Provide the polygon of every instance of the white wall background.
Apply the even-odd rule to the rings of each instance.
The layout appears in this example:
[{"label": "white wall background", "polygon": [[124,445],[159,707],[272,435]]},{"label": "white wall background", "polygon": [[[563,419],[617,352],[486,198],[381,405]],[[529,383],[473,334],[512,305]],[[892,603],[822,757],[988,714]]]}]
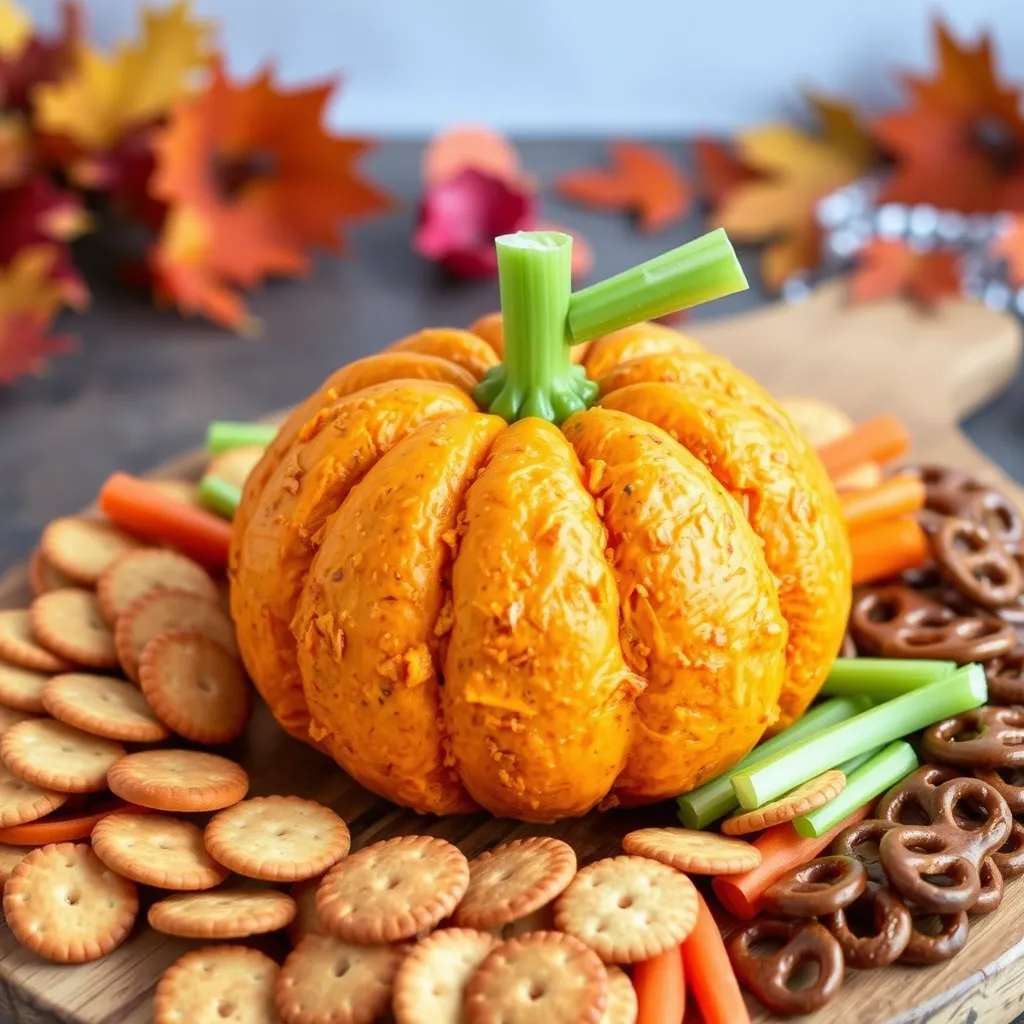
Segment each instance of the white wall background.
[{"label": "white wall background", "polygon": [[[422,134],[458,121],[484,121],[506,130],[539,135],[608,132],[670,134],[703,129],[725,129],[793,113],[800,83],[851,96],[874,108],[894,101],[893,68],[924,69],[930,58],[929,14],[940,10],[961,34],[987,25],[995,30],[1001,67],[1024,82],[1024,0],[554,0],[192,0],[197,10],[220,21],[230,67],[247,72],[268,58],[276,59],[286,81],[298,82],[342,71],[348,84],[330,116],[335,125],[351,130],[397,134]],[[105,45],[133,30],[137,0],[86,0],[94,38]],[[21,0],[42,22],[52,23],[57,0]]]}]

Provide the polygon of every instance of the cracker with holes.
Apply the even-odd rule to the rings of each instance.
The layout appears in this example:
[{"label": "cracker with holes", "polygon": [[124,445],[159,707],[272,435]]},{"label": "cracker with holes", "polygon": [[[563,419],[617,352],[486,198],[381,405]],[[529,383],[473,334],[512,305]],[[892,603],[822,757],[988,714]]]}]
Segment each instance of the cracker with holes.
[{"label": "cracker with holes", "polygon": [[14,774],[5,766],[0,763],[0,827],[7,828],[39,819],[59,808],[68,800],[68,794],[51,791],[35,785]]},{"label": "cracker with holes", "polygon": [[802,784],[783,796],[754,810],[737,813],[724,819],[721,824],[722,832],[731,835],[753,832],[793,819],[823,805],[840,794],[846,785],[846,778],[843,772],[837,769],[831,769]]},{"label": "cracker with holes", "polygon": [[255,889],[227,888],[203,892],[187,892],[166,897],[151,905],[148,914],[148,922],[155,930],[165,934],[194,939],[237,939],[284,929],[295,919],[296,902],[285,893],[271,889]]},{"label": "cracker with holes", "polygon": [[159,718],[176,733],[195,743],[218,745],[237,739],[245,730],[252,709],[252,689],[239,660],[208,636],[196,631],[175,631],[156,637],[147,644],[140,657],[138,675],[140,688]]},{"label": "cracker with holes", "polygon": [[592,950],[570,935],[557,932],[536,932],[500,944],[487,955],[466,986],[465,1015],[467,1024],[505,1024],[508,1020],[520,1024],[600,1024],[608,996],[608,979],[604,964]]},{"label": "cracker with holes", "polygon": [[325,876],[318,891],[317,910],[325,930],[346,942],[373,944],[402,941],[437,925],[451,913],[463,897],[469,883],[469,868],[465,857],[455,846],[439,838],[423,836],[403,836],[378,842],[339,861]]},{"label": "cracker with holes", "polygon": [[301,941],[284,962],[276,991],[276,1007],[284,1024],[372,1024],[386,1013],[391,1003],[394,980],[405,953],[397,947],[386,945],[353,945],[327,935],[309,934]]},{"label": "cracker with holes", "polygon": [[0,891],[12,873],[14,869],[34,848],[30,846],[19,846],[4,844],[0,844]]},{"label": "cracker with holes", "polygon": [[0,759],[12,773],[40,787],[66,793],[83,793],[100,792],[107,788],[107,772],[125,753],[125,749],[118,743],[95,736],[53,719],[39,718],[25,721],[8,729],[0,739]]},{"label": "cracker with holes", "polygon": [[127,802],[152,809],[176,812],[197,812],[218,810],[236,803],[245,797],[249,783],[248,775],[238,764],[218,755],[196,751],[166,749],[142,751],[130,754],[118,761],[108,772],[107,783],[112,792]]},{"label": "cracker with holes", "polygon": [[626,835],[623,840],[623,848],[626,853],[659,861],[679,870],[689,873],[716,875],[742,873],[760,865],[761,855],[757,848],[748,842],[712,833],[675,827],[639,829]]},{"label": "cracker with holes", "polygon": [[97,596],[102,613],[108,623],[113,624],[138,599],[149,594],[170,590],[192,594],[215,603],[218,598],[217,587],[209,573],[200,565],[180,552],[159,548],[143,548],[128,552],[107,568],[98,581]]},{"label": "cracker with holes", "polygon": [[296,904],[297,910],[296,916],[286,930],[290,943],[294,948],[308,933],[325,933],[316,908],[317,892],[322,879],[315,877],[292,884],[289,892]]},{"label": "cracker with holes", "polygon": [[69,662],[97,669],[111,669],[120,666],[113,633],[101,615],[97,598],[93,592],[79,588],[66,588],[51,591],[35,599],[29,611],[31,628],[34,636],[43,647]]},{"label": "cracker with holes", "polygon": [[220,884],[227,877],[228,871],[213,860],[203,845],[202,831],[190,822],[158,814],[116,813],[107,816],[97,823],[92,832],[92,845],[98,857],[113,870],[139,883],[165,889],[186,891],[205,890]]},{"label": "cracker with holes", "polygon": [[38,714],[44,711],[42,696],[44,686],[51,677],[49,673],[24,668],[20,666],[0,661],[0,705],[23,712]]},{"label": "cracker with holes", "polygon": [[466,928],[444,928],[419,941],[403,961],[395,980],[393,1008],[396,1024],[462,1024],[466,983],[499,941],[488,933]]},{"label": "cracker with holes", "polygon": [[628,975],[620,968],[614,965],[606,965],[608,980],[607,1000],[601,1024],[636,1024],[638,1013],[638,1004],[636,991]]},{"label": "cracker with holes", "polygon": [[555,905],[555,926],[585,943],[607,963],[631,963],[652,958],[684,941],[695,925],[698,905],[696,889],[685,875],[659,862],[634,856],[620,856],[597,861],[580,870]]},{"label": "cracker with holes", "polygon": [[43,530],[40,546],[46,560],[65,577],[82,586],[91,587],[95,585],[106,568],[128,551],[143,547],[144,543],[107,521],[80,516],[56,519]]},{"label": "cracker with holes", "polygon": [[332,810],[317,802],[292,796],[267,796],[243,801],[215,815],[206,826],[204,838],[207,849],[216,860],[238,874],[257,879],[283,882],[298,881],[320,875],[348,853],[350,845],[350,834],[345,822]]},{"label": "cracker with holes", "polygon": [[3,903],[6,921],[18,941],[41,957],[60,963],[81,963],[97,959],[113,951],[129,936],[138,911],[138,892],[134,883],[113,872],[98,859],[88,844],[61,843],[44,846],[29,853],[15,868],[4,886]]},{"label": "cracker with holes", "polygon": [[28,610],[2,610],[0,614],[0,658],[11,665],[39,673],[55,673],[68,671],[75,667],[73,663],[48,650],[39,643],[32,632],[30,614]]},{"label": "cracker with holes", "polygon": [[45,684],[42,694],[42,706],[56,719],[92,735],[123,742],[142,743],[159,742],[169,736],[169,731],[157,717],[141,692],[130,683],[115,677],[84,673],[69,673],[52,677]]},{"label": "cracker with holes", "polygon": [[462,926],[481,929],[495,928],[531,914],[557,897],[575,876],[577,863],[573,849],[561,840],[548,837],[530,837],[506,843],[482,854],[470,862],[470,884],[454,915],[456,923]]},{"label": "cracker with holes", "polygon": [[277,963],[265,954],[245,946],[221,945],[196,949],[186,953],[166,970],[157,984],[154,1000],[154,1024],[216,1024],[223,1021],[241,1024],[278,1024],[273,999],[280,971]]}]

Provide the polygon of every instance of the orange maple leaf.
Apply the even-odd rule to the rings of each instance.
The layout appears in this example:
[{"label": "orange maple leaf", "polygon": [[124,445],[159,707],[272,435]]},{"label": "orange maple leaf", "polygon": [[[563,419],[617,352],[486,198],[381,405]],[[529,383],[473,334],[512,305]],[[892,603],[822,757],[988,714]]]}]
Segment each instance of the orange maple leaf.
[{"label": "orange maple leaf", "polygon": [[740,242],[769,242],[760,262],[766,286],[776,291],[791,274],[816,268],[820,260],[820,232],[814,211],[819,198],[863,175],[871,166],[876,154],[852,110],[839,103],[814,96],[809,97],[823,129],[819,135],[809,135],[788,125],[770,125],[740,133],[736,146],[739,159],[760,176],[731,188],[714,220]]},{"label": "orange maple leaf", "polygon": [[629,210],[637,213],[642,231],[653,232],[667,228],[685,216],[692,202],[692,192],[684,172],[662,153],[650,146],[620,141],[611,144],[613,167],[609,170],[579,170],[563,174],[555,183],[556,191],[565,199],[600,210]]},{"label": "orange maple leaf", "polygon": [[933,23],[939,65],[933,78],[903,76],[910,102],[905,109],[884,115],[875,121],[876,136],[895,158],[895,172],[883,191],[883,201],[930,204],[969,213],[1024,208],[1024,122],[1019,109],[1020,91],[998,80],[990,38],[984,34],[974,46],[958,43],[940,20]]},{"label": "orange maple leaf", "polygon": [[700,136],[693,139],[692,146],[699,195],[714,210],[724,203],[737,187],[760,177],[757,171],[743,162],[732,148],[720,140],[706,136]]},{"label": "orange maple leaf", "polygon": [[170,207],[166,224],[149,257],[160,290],[184,310],[200,312],[223,325],[239,328],[246,325],[246,308],[230,286],[253,287],[269,275],[298,275],[310,270],[309,247],[318,245],[339,253],[345,250],[338,223],[389,209],[391,199],[357,174],[356,161],[371,145],[362,139],[328,135],[321,126],[322,111],[337,82],[291,91],[280,90],[268,69],[247,83],[230,83],[219,66],[208,89],[202,95],[179,101],[157,139],[153,193]]},{"label": "orange maple leaf", "polygon": [[951,251],[916,252],[903,242],[877,239],[863,247],[858,257],[858,264],[851,281],[851,297],[854,302],[868,302],[905,295],[924,308],[932,308],[940,298],[960,294],[959,255]]}]

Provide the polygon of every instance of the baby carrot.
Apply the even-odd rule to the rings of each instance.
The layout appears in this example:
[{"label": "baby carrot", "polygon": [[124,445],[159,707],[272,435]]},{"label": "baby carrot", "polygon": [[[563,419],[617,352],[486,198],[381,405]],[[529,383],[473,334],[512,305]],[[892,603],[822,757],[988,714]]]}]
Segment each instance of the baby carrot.
[{"label": "baby carrot", "polygon": [[637,995],[638,1009],[636,1024],[682,1024],[685,1014],[685,981],[682,956],[679,947],[674,946],[655,958],[633,964],[632,982]]},{"label": "baby carrot", "polygon": [[928,545],[924,532],[916,520],[911,515],[872,524],[853,531],[850,538],[853,570],[852,580],[854,584],[864,583],[890,576],[910,568],[920,567],[928,560]]},{"label": "baby carrot", "polygon": [[761,854],[761,864],[745,873],[716,877],[711,884],[715,894],[728,910],[738,917],[749,920],[756,914],[761,894],[790,869],[806,863],[818,856],[844,828],[866,817],[871,805],[869,801],[820,837],[806,838],[798,835],[790,821],[768,828],[753,844]]},{"label": "baby carrot", "polygon": [[704,898],[698,893],[698,916],[694,929],[682,945],[682,956],[685,976],[698,1006],[704,1024],[749,1024],[750,1019],[746,1004],[737,982],[719,929]]},{"label": "baby carrot", "polygon": [[818,455],[827,472],[834,481],[864,463],[873,461],[882,464],[897,458],[910,448],[911,438],[905,426],[892,414],[883,414],[858,424],[851,432],[819,448]]},{"label": "baby carrot", "polygon": [[890,478],[874,488],[845,492],[840,497],[844,516],[850,530],[859,529],[884,521],[913,514],[923,508],[925,499],[925,489],[920,477],[904,474]]},{"label": "baby carrot", "polygon": [[101,489],[98,500],[99,507],[110,519],[127,530],[153,541],[169,543],[186,554],[209,566],[221,567],[227,564],[231,527],[230,523],[206,511],[170,498],[161,490],[146,482],[121,473],[113,473]]}]

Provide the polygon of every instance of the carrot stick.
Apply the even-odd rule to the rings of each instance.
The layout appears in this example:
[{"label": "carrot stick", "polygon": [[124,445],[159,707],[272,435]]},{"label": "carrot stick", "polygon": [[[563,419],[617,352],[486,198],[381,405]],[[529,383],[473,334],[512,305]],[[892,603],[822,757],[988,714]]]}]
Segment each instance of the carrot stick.
[{"label": "carrot stick", "polygon": [[850,538],[853,567],[853,584],[860,584],[890,576],[907,569],[921,566],[927,561],[928,553],[927,538],[918,523],[911,515],[876,523],[853,531]]},{"label": "carrot stick", "polygon": [[118,800],[108,801],[100,808],[69,814],[54,813],[34,821],[0,829],[0,844],[34,846],[73,841],[88,838],[96,824],[108,815],[122,811],[134,814],[148,813],[148,809]]},{"label": "carrot stick", "polygon": [[682,958],[679,947],[674,946],[655,958],[633,964],[632,982],[637,995],[638,1009],[636,1024],[682,1024],[685,1014],[685,981]]},{"label": "carrot stick", "polygon": [[842,493],[839,498],[849,530],[860,529],[886,520],[913,514],[923,508],[925,500],[925,487],[920,478],[909,474],[903,474],[892,478],[873,488]]},{"label": "carrot stick", "polygon": [[188,555],[210,566],[222,567],[227,564],[231,524],[211,513],[168,497],[166,493],[150,484],[122,473],[113,473],[102,487],[98,500],[99,507],[110,519],[127,530],[153,541],[169,543]]},{"label": "carrot stick", "polygon": [[698,915],[694,929],[682,945],[682,956],[685,976],[699,1008],[704,1024],[749,1024],[750,1018],[746,1003],[737,982],[719,929],[705,900],[698,892]]},{"label": "carrot stick", "polygon": [[830,477],[835,480],[864,463],[872,461],[883,464],[900,456],[910,447],[911,439],[906,427],[894,416],[886,414],[864,421],[847,434],[818,448],[818,455]]},{"label": "carrot stick", "polygon": [[866,817],[871,805],[870,801],[818,838],[807,838],[799,836],[789,821],[766,829],[753,845],[761,852],[761,864],[745,873],[716,877],[711,884],[715,894],[728,910],[738,917],[749,920],[756,914],[762,893],[789,870],[812,860],[825,850],[838,833],[850,825]]}]

